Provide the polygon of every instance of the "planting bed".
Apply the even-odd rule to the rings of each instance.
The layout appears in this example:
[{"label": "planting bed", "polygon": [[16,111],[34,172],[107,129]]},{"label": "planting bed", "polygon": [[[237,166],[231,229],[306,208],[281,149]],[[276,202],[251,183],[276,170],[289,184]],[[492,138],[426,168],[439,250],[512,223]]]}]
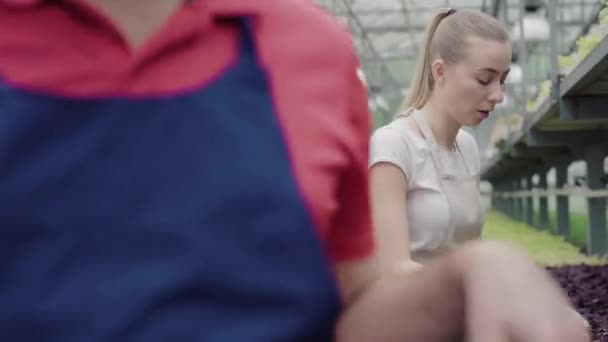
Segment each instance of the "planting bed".
[{"label": "planting bed", "polygon": [[484,239],[506,241],[522,247],[541,265],[547,268],[552,275],[556,278],[570,298],[577,311],[587,319],[591,326],[594,342],[608,342],[608,269],[607,260],[583,255],[577,248],[569,243],[562,237],[554,235],[547,231],[540,231],[521,222],[517,222],[502,214],[491,210],[487,215],[487,221],[484,230]]},{"label": "planting bed", "polygon": [[555,267],[546,267],[549,271],[558,281],[569,297],[579,313],[587,319],[591,326],[594,342],[608,342],[608,265],[602,266],[582,265],[574,265]]}]

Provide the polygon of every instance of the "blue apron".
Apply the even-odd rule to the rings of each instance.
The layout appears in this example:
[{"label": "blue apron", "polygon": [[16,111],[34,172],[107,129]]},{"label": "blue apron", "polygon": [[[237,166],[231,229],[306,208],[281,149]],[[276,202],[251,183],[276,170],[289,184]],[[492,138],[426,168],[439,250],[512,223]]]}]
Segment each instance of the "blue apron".
[{"label": "blue apron", "polygon": [[252,30],[246,20],[235,21],[242,33],[239,59],[211,84],[187,94],[150,98],[72,99],[28,92],[0,84],[0,341],[38,342],[157,341],[331,341],[340,304],[338,291],[290,165],[285,140],[278,123],[266,75],[258,60]]}]

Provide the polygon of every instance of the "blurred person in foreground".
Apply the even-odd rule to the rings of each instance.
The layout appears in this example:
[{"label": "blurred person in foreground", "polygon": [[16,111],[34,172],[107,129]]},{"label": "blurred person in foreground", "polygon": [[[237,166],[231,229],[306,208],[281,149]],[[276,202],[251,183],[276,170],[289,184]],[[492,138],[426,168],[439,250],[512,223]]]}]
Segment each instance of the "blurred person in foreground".
[{"label": "blurred person in foreground", "polygon": [[565,298],[555,283],[522,252],[498,243],[473,243],[434,261],[412,277],[404,272],[379,276],[370,218],[367,177],[369,116],[365,90],[356,74],[357,63],[349,35],[329,16],[308,1],[296,0],[129,0],[0,0],[0,223],[2,282],[0,286],[0,341],[332,341],[448,341],[466,336],[471,341],[585,341],[589,338],[580,321],[572,316]]}]

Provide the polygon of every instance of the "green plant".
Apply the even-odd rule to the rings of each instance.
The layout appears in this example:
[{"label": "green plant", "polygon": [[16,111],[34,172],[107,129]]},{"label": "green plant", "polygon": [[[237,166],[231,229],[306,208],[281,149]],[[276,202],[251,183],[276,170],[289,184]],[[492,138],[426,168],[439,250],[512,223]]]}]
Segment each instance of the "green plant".
[{"label": "green plant", "polygon": [[551,93],[552,87],[551,80],[545,80],[540,84],[538,97],[540,98],[544,98],[548,97]]},{"label": "green plant", "polygon": [[600,12],[598,17],[600,25],[608,25],[608,7],[604,7]]},{"label": "green plant", "polygon": [[[571,216],[571,237],[567,240],[574,240],[575,244],[568,242],[564,237],[553,234],[548,230],[542,231],[530,226],[525,223],[516,221],[499,212],[493,211],[489,211],[486,215],[486,223],[484,227],[484,239],[509,241],[518,245],[526,249],[536,260],[545,265],[554,265],[575,264],[583,262],[593,264],[604,263],[607,261],[594,257],[588,256],[581,254],[577,245],[584,241],[579,240],[586,235],[586,229],[583,222],[578,222],[579,215]],[[535,212],[535,222],[538,222],[538,212]],[[580,233],[581,237],[577,236]]]},{"label": "green plant", "polygon": [[566,55],[561,55],[559,56],[558,57],[558,62],[560,70],[564,70],[572,67],[575,66],[577,62],[572,55],[564,56]]},{"label": "green plant", "polygon": [[540,84],[538,93],[536,99],[532,101],[528,101],[527,104],[527,110],[530,112],[537,110],[541,103],[551,95],[552,85],[551,81],[549,80],[545,80]]},{"label": "green plant", "polygon": [[[576,51],[569,55],[562,55],[558,56],[558,63],[560,70],[570,69],[577,65],[582,60],[602,41],[606,34],[604,33],[591,33],[584,36],[579,37],[576,42]],[[608,7],[603,7],[598,16],[598,21],[601,26],[608,26]],[[608,6],[608,0],[603,0],[604,6]]]},{"label": "green plant", "polygon": [[529,112],[533,112],[537,109],[536,102],[537,101],[532,100],[528,100],[526,104],[526,110]]},{"label": "green plant", "polygon": [[[604,7],[600,12],[598,16],[599,23],[602,25],[608,25],[608,7]],[[604,6],[608,6],[608,1],[604,1]]]},{"label": "green plant", "polygon": [[495,142],[495,147],[499,150],[501,151],[505,149],[506,145],[506,141],[503,137]]},{"label": "green plant", "polygon": [[576,44],[577,45],[579,58],[582,60],[600,43],[603,38],[603,36],[599,34],[590,34],[585,36],[579,37]]}]

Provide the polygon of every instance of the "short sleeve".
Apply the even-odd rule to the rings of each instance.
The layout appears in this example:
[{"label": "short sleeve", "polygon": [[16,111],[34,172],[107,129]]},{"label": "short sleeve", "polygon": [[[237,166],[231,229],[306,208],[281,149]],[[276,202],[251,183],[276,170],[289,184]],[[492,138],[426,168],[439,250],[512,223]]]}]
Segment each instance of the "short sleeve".
[{"label": "short sleeve", "polygon": [[339,208],[333,219],[328,238],[330,257],[335,262],[351,261],[368,257],[373,253],[374,245],[369,197],[369,181],[367,165],[369,150],[368,142],[370,129],[371,115],[368,109],[367,91],[364,85],[357,75],[356,71],[358,63],[354,57],[354,62],[347,75],[349,87],[347,95],[348,124],[354,137],[351,141],[348,151],[349,155],[349,163],[342,176],[338,190],[338,198]]},{"label": "short sleeve", "polygon": [[370,139],[370,148],[369,167],[381,162],[391,163],[400,168],[408,180],[409,181],[412,175],[412,164],[407,142],[403,133],[390,126],[385,126],[376,130]]}]

